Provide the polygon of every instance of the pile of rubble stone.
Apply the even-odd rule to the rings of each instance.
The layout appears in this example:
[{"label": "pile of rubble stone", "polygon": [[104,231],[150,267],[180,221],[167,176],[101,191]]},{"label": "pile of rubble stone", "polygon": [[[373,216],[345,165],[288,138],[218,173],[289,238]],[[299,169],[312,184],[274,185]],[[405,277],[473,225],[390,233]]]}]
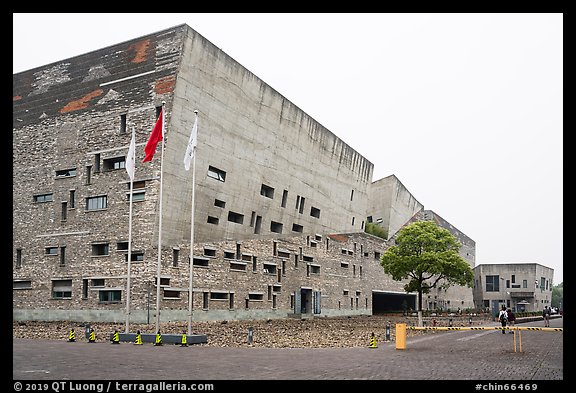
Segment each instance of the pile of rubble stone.
[{"label": "pile of rubble stone", "polygon": [[[388,334],[392,343],[395,339],[395,323],[405,323],[413,326],[417,325],[417,318],[398,315],[369,315],[365,316],[335,317],[316,317],[308,319],[289,318],[281,319],[192,322],[192,333],[207,336],[207,343],[198,345],[222,347],[308,348],[341,347],[365,347],[369,345],[371,336],[373,333],[378,343],[385,342]],[[75,329],[77,341],[87,341],[86,330],[90,328],[94,329],[97,341],[109,341],[111,333],[115,331],[124,332],[125,328],[123,323],[89,323],[58,321],[14,321],[13,326],[13,338],[53,340],[67,340],[71,329]],[[486,325],[487,319],[478,317],[470,318],[440,318],[426,321],[428,326],[450,326]],[[187,322],[163,322],[160,327],[161,334],[182,334],[187,332]],[[142,324],[130,323],[130,332],[155,333],[155,324]],[[407,337],[430,333],[422,330],[407,330]]]}]

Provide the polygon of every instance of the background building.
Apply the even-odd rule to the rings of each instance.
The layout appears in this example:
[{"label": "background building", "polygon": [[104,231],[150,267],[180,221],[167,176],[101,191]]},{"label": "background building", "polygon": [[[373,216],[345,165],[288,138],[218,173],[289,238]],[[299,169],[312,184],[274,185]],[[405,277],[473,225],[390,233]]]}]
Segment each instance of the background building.
[{"label": "background building", "polygon": [[[366,219],[381,218],[390,238],[402,226],[424,210],[394,175],[372,182],[373,164],[352,148],[188,26],[182,25],[14,75],[13,94],[14,300],[14,318],[122,320],[127,277],[130,181],[125,170],[126,154],[133,129],[136,135],[137,149],[133,202],[131,291],[135,318],[148,319],[158,283],[162,289],[162,319],[180,319],[187,314],[191,228],[192,172],[184,170],[183,159],[197,109],[199,121],[195,171],[194,250],[194,317],[200,319],[253,317],[265,313],[277,316],[304,313],[336,314],[373,312],[373,295],[390,298],[387,308],[407,299],[400,284],[382,274],[378,259],[388,246],[385,240],[363,234]],[[143,148],[163,107],[166,133],[152,161],[143,163]],[[161,275],[157,277],[158,238],[161,242]],[[474,250],[474,242],[467,242],[464,250]]]},{"label": "background building", "polygon": [[503,303],[514,311],[540,311],[546,306],[551,306],[553,279],[554,269],[535,263],[509,263],[505,264],[480,264],[474,268],[475,281],[473,294],[475,303],[478,308],[490,309],[493,314],[497,313]]}]

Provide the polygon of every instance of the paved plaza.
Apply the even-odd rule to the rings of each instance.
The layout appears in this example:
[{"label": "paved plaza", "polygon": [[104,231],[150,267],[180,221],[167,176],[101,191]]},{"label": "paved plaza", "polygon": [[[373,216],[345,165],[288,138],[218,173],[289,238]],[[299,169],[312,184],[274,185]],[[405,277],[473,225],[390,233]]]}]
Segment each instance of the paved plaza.
[{"label": "paved plaza", "polygon": [[[515,351],[513,334],[502,334],[500,330],[457,330],[453,331],[428,331],[424,334],[406,338],[406,349],[396,349],[396,342],[378,342],[376,348],[355,348],[222,348],[198,345],[183,347],[176,345],[155,346],[151,344],[137,345],[125,342],[115,346],[109,342],[80,342],[70,343],[64,340],[45,340],[13,339],[13,380],[103,380],[142,381],[148,380],[197,381],[216,381],[299,380],[311,381],[346,380],[457,380],[530,383],[534,381],[563,381],[563,331],[522,330],[522,349],[518,337]],[[543,321],[525,323],[519,327],[543,327]],[[563,318],[550,321],[551,327],[562,328]]]}]

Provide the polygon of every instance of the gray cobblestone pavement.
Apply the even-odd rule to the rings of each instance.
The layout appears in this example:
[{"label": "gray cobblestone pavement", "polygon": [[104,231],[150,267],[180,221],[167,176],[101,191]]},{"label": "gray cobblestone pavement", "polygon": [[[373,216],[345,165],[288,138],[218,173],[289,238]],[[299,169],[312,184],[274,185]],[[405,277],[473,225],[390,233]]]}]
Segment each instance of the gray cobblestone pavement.
[{"label": "gray cobblestone pavement", "polygon": [[[485,381],[563,381],[563,332],[522,330],[522,353],[517,340],[515,353],[513,334],[502,334],[500,330],[458,330],[453,331],[428,331],[423,335],[407,338],[406,349],[397,349],[394,342],[378,342],[375,348],[347,348],[222,348],[195,346],[164,345],[159,347],[149,344],[139,346],[128,343],[113,345],[109,342],[81,342],[71,343],[61,340],[45,340],[13,339],[13,380],[124,380],[128,381],[161,380],[189,380],[208,381],[241,380],[460,380]],[[543,327],[543,321],[525,323],[519,327]],[[562,318],[550,321],[551,327],[562,327]],[[497,326],[493,323],[484,326]]]}]

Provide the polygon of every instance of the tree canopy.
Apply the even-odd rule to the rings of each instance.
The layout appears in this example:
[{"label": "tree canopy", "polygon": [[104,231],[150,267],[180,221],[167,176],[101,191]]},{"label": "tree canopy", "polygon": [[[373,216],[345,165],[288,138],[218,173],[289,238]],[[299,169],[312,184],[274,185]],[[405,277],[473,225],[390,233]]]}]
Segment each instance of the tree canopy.
[{"label": "tree canopy", "polygon": [[408,283],[404,286],[405,292],[418,292],[418,311],[422,311],[422,293],[429,293],[431,288],[438,288],[445,289],[453,285],[473,287],[474,277],[473,270],[466,260],[459,255],[460,243],[447,229],[440,227],[432,221],[419,221],[408,225],[400,229],[393,245],[382,255],[381,260],[385,273],[391,275],[394,280],[399,281],[409,279]]}]

